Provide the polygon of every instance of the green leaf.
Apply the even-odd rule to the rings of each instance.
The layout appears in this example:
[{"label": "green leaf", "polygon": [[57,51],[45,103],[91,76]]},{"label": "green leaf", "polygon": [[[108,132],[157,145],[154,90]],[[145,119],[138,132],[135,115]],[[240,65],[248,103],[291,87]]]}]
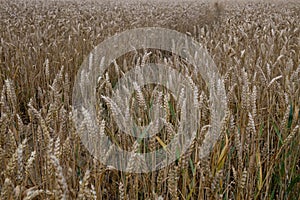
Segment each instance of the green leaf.
[{"label": "green leaf", "polygon": [[260,138],[262,136],[264,128],[264,124],[261,124],[259,131]]},{"label": "green leaf", "polygon": [[195,174],[196,170],[194,166],[193,162],[190,158],[189,161],[192,171],[193,177]]},{"label": "green leaf", "polygon": [[292,179],[289,185],[288,186],[287,191],[287,195],[292,191],[296,184],[300,182],[300,173],[299,175]]},{"label": "green leaf", "polygon": [[292,124],[293,118],[293,106],[291,103],[290,108],[290,109],[288,121],[288,129],[290,129]]},{"label": "green leaf", "polygon": [[173,106],[170,102],[170,100],[168,103],[170,111],[170,113],[172,117],[172,119],[176,119],[176,115],[175,110]]},{"label": "green leaf", "polygon": [[283,142],[282,136],[278,128],[274,122],[272,123],[275,131],[279,139],[279,146],[282,146]]}]

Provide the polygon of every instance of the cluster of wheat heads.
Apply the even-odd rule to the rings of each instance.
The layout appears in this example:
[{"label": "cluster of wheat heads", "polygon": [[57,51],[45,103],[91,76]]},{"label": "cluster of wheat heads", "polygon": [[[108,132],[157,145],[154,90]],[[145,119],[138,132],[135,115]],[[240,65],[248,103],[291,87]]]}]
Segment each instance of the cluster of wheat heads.
[{"label": "cluster of wheat heads", "polygon": [[[0,136],[0,199],[263,199],[299,199],[300,177],[299,129],[300,87],[300,47],[299,28],[300,20],[299,4],[243,3],[236,5],[228,3],[223,5],[192,2],[186,3],[158,3],[159,6],[148,3],[103,3],[91,2],[87,3],[58,1],[45,2],[15,1],[1,1],[0,14]],[[109,36],[125,30],[144,26],[157,26],[173,29],[191,35],[208,49],[223,77],[227,93],[228,113],[222,127],[221,137],[207,158],[199,160],[199,149],[210,123],[209,93],[203,80],[194,77],[194,88],[198,95],[197,101],[201,112],[200,128],[195,139],[187,152],[171,165],[160,170],[143,174],[128,174],[104,165],[90,155],[81,142],[73,122],[73,114],[71,106],[73,84],[76,73],[84,58],[94,46]],[[116,111],[110,101],[113,87],[118,79],[133,66],[142,66],[150,61],[163,62],[185,72],[188,76],[192,67],[174,55],[151,49],[147,49],[129,53],[116,60],[99,83],[97,90],[99,109],[98,122],[102,133],[107,135],[123,149],[146,152],[155,150],[168,143],[180,127],[178,123],[182,110],[166,89],[152,85],[145,87],[137,85],[131,101],[130,114],[142,125],[150,122],[149,109],[151,102],[155,101],[165,111],[164,128],[154,138],[136,143],[134,138],[122,133],[115,124],[114,117]],[[108,151],[103,157],[113,159]],[[134,158],[128,163],[142,162]]]}]

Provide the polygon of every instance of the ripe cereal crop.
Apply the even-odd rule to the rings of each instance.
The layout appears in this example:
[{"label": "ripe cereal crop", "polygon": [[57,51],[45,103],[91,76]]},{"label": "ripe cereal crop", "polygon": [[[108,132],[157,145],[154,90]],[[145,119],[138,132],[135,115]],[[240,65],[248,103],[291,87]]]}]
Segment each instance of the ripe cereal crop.
[{"label": "ripe cereal crop", "polygon": [[[156,199],[296,199],[300,198],[300,6],[299,0],[277,1],[237,1],[223,0],[211,2],[207,1],[167,1],[159,0],[148,2],[143,0],[113,1],[54,0],[48,1],[11,0],[0,0],[0,190],[0,199]],[[150,48],[134,49],[114,60],[97,81],[95,108],[95,120],[86,112],[81,127],[75,126],[77,113],[74,107],[74,89],[80,68],[94,48],[108,38],[125,31],[146,27],[157,27],[176,31],[192,38],[205,48],[214,62],[221,76],[226,94],[221,93],[223,104],[227,106],[224,118],[220,124],[219,137],[209,136],[208,131],[214,122],[216,113],[211,108],[210,87],[199,74],[195,74],[193,65],[179,56],[164,50]],[[167,155],[171,153],[167,146],[183,129],[188,111],[183,105],[189,103],[182,94],[175,98],[166,87],[154,84],[142,85],[133,81],[133,94],[127,98],[115,91],[118,81],[138,65],[138,70],[153,62],[165,65],[180,72],[191,85],[194,105],[198,110],[197,131],[187,150],[183,154],[177,155],[175,161],[157,170],[150,170],[162,156],[157,152],[151,166],[139,155],[154,151]],[[127,161],[126,170],[120,170],[115,166],[105,164],[118,160],[113,148],[97,154],[100,160],[83,144],[82,132],[97,123],[98,129],[89,134],[98,148],[105,135],[116,147],[134,153]],[[138,139],[118,127],[116,117],[126,124],[129,116],[140,126],[151,124],[152,117],[161,114],[162,129],[155,127],[151,130],[155,135]],[[200,157],[204,138],[217,139],[206,156]],[[123,101],[129,105],[124,117],[120,118],[121,106]],[[131,173],[138,164],[143,173]]]}]

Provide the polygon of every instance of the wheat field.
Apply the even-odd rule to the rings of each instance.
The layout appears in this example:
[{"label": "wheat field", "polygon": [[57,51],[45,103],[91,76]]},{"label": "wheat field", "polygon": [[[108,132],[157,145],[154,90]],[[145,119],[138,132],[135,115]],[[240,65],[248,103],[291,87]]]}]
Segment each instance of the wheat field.
[{"label": "wheat field", "polygon": [[[153,2],[139,1],[114,2],[110,1],[58,1],[0,0],[0,184],[0,199],[187,199],[292,199],[296,200],[300,198],[300,28],[300,4],[298,0],[284,1],[238,1],[203,2],[199,1],[157,1]],[[126,173],[104,164],[91,155],[81,141],[80,132],[73,121],[72,94],[75,78],[82,63],[92,49],[107,38],[123,31],[141,27],[159,27],[171,29],[189,35],[205,47],[213,59],[224,80],[228,109],[221,128],[220,137],[207,157],[199,159],[199,151],[208,127],[212,122],[210,118],[209,91],[204,81],[200,78],[190,76],[197,91],[197,100],[200,111],[200,128],[188,151],[169,166],[149,173]],[[125,135],[115,124],[114,117],[118,111],[113,105],[109,98],[118,79],[132,67],[150,62],[165,63],[190,75],[192,67],[177,56],[153,49],[139,49],[122,56],[112,63],[104,78],[100,79],[97,88],[97,122],[100,126],[101,133],[106,135],[121,148],[136,152],[150,152],[161,148],[176,136],[183,110],[165,88],[153,85],[144,87],[136,86],[136,91],[130,100],[130,112],[134,119],[140,119],[140,125],[147,125],[150,120],[148,108],[154,99],[165,112],[164,127],[156,136],[137,143],[134,137]],[[129,168],[137,162],[144,162],[134,157],[129,160]],[[109,151],[101,155],[105,159],[115,159]]]}]

